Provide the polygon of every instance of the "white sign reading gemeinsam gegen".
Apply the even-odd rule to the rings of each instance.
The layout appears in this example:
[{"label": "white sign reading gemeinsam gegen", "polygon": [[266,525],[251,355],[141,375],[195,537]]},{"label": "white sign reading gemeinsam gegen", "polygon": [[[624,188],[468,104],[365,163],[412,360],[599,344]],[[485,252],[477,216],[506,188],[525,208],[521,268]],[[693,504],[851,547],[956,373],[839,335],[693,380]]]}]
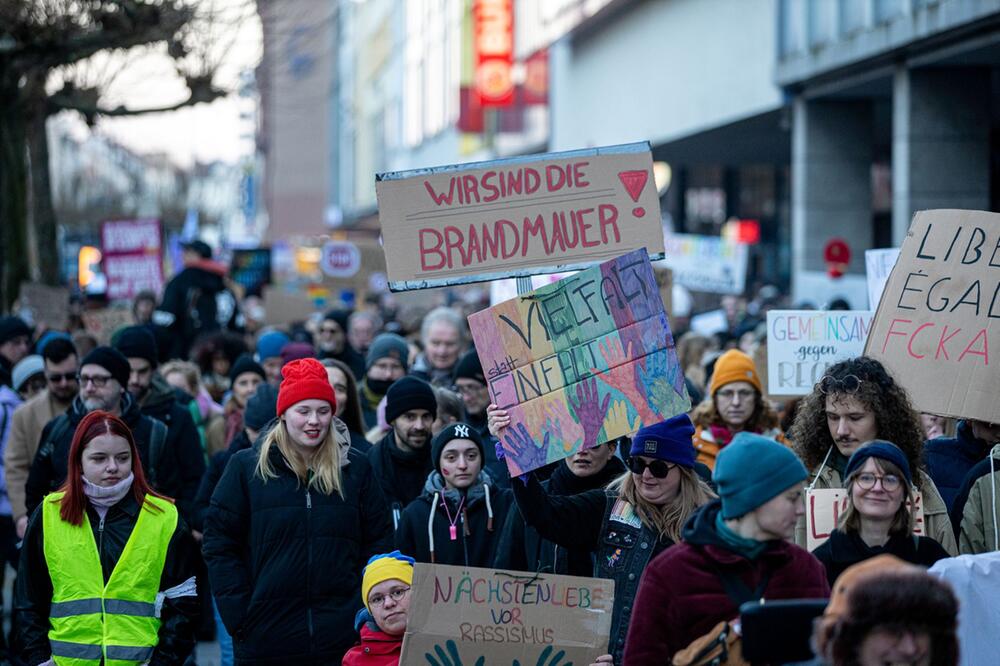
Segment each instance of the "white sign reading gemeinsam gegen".
[{"label": "white sign reading gemeinsam gegen", "polygon": [[768,393],[772,395],[805,395],[811,392],[828,367],[834,363],[862,355],[874,313],[870,311],[835,311],[771,310],[767,318]]}]

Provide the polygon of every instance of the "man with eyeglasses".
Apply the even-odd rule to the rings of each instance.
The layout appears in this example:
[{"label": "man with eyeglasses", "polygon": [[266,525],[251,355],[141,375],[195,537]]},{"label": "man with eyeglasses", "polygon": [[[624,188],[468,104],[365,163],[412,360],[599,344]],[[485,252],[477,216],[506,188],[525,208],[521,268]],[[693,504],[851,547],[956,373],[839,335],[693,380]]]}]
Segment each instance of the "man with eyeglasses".
[{"label": "man with eyeglasses", "polygon": [[362,582],[362,598],[365,608],[358,613],[355,622],[361,641],[347,652],[342,661],[342,666],[396,666],[399,662],[403,638],[407,624],[411,593],[414,560],[397,550],[387,554],[377,555],[371,558],[364,570]]},{"label": "man with eyeglasses", "polygon": [[[924,516],[924,533],[940,543],[950,555],[957,554],[958,548],[946,505],[934,482],[924,469],[923,459],[924,437],[918,413],[914,410],[905,391],[877,360],[862,356],[839,362],[829,367],[812,392],[799,402],[790,434],[794,449],[810,472],[808,489],[838,489],[844,487],[844,470],[852,454],[865,443],[878,439],[890,442],[903,451],[912,470],[915,489],[921,494]],[[796,527],[795,542],[804,548],[807,543],[805,517]]]},{"label": "man with eyeglasses", "polygon": [[740,432],[746,431],[785,443],[784,436],[778,427],[780,419],[764,398],[762,384],[753,360],[747,354],[735,349],[726,352],[716,361],[708,389],[708,398],[697,407],[691,415],[696,428],[693,443],[697,453],[697,462],[713,470],[718,453]]},{"label": "man with eyeglasses", "polygon": [[346,310],[335,309],[328,312],[320,323],[318,341],[318,358],[323,359],[336,359],[346,364],[351,370],[356,380],[364,377],[365,365],[365,359],[351,347],[347,340],[346,330],[349,314]]},{"label": "man with eyeglasses", "polygon": [[180,476],[175,455],[166,448],[167,427],[162,423],[141,413],[138,403],[127,391],[130,369],[127,359],[113,347],[99,346],[81,360],[79,378],[80,392],[68,410],[48,423],[43,430],[38,449],[31,464],[25,487],[26,514],[30,515],[47,494],[59,488],[66,479],[70,446],[76,427],[87,413],[97,410],[107,411],[121,418],[129,427],[132,432],[146,476],[155,490],[171,498],[182,497]]},{"label": "man with eyeglasses", "polygon": [[77,378],[79,368],[78,353],[68,334],[50,336],[39,349],[44,362],[46,389],[17,409],[12,418],[11,433],[4,451],[4,473],[18,539],[22,538],[28,522],[28,517],[25,502],[25,487],[31,463],[35,455],[43,430],[48,423],[69,409],[79,390]]}]

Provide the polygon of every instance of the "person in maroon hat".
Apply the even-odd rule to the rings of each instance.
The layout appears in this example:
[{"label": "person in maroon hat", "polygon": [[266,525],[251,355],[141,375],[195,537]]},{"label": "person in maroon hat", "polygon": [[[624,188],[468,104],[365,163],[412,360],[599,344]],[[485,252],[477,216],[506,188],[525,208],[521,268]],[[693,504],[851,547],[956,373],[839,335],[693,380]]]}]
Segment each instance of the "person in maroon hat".
[{"label": "person in maroon hat", "polygon": [[236,662],[323,664],[338,663],[357,638],[352,628],[363,568],[371,556],[391,550],[392,526],[387,505],[366,457],[349,453],[349,442],[335,424],[336,398],[323,365],[315,359],[301,359],[285,364],[277,401],[278,422],[255,447],[234,453],[214,493],[206,516],[203,549],[219,614],[233,638]]}]

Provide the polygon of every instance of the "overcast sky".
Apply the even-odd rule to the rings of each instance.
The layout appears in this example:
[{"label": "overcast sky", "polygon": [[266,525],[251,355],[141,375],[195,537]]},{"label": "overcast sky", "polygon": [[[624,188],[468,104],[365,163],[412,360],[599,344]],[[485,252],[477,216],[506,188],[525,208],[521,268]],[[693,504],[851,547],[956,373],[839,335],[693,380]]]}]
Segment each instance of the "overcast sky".
[{"label": "overcast sky", "polygon": [[[169,113],[135,117],[101,119],[96,130],[110,136],[137,152],[166,152],[179,166],[188,166],[196,160],[204,162],[218,160],[233,162],[252,153],[253,142],[240,136],[253,133],[253,120],[240,118],[241,111],[247,113],[253,109],[253,103],[236,95],[241,72],[253,70],[261,58],[262,38],[256,14],[231,28],[224,28],[218,39],[219,44],[232,46],[226,49],[215,81],[233,94],[209,104],[204,104]],[[185,91],[183,84],[173,73],[171,61],[164,56],[149,55],[130,62],[115,79],[103,103],[112,106],[121,103],[137,108],[167,105],[183,98]],[[248,0],[216,0],[221,5],[235,7],[242,11],[249,7]]]}]

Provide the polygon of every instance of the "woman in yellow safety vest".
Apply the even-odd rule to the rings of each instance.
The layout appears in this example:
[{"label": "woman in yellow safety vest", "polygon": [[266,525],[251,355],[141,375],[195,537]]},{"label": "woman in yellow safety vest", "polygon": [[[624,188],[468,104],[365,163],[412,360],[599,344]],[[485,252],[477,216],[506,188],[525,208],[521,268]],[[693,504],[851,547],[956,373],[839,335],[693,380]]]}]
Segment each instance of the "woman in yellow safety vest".
[{"label": "woman in yellow safety vest", "polygon": [[194,645],[193,619],[198,610],[194,576],[196,546],[172,501],[153,492],[144,477],[140,453],[129,429],[119,417],[97,410],[84,417],[76,428],[69,455],[67,480],[60,490],[47,496],[31,517],[23,542],[16,593],[22,662],[31,665],[54,664],[123,666],[127,664],[183,664]]}]

